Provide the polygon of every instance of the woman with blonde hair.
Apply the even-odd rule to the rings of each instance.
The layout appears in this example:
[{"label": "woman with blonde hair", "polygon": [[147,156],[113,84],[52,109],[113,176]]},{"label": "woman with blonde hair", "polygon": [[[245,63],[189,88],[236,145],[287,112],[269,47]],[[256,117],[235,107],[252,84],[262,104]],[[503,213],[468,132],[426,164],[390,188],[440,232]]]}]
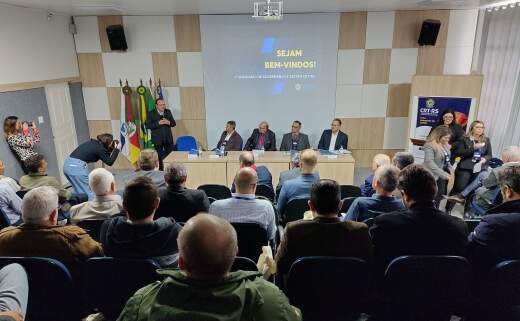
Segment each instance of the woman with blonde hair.
[{"label": "woman with blonde hair", "polygon": [[457,166],[455,173],[455,179],[452,193],[455,197],[453,198],[458,202],[464,202],[464,197],[460,194],[471,181],[477,177],[480,172],[487,171],[488,166],[488,162],[492,157],[492,150],[489,138],[485,134],[485,127],[483,122],[479,120],[475,120],[471,124],[467,133],[461,142],[454,151],[456,157],[460,157],[460,161]]},{"label": "woman with blonde hair", "polygon": [[451,152],[451,147],[449,143],[452,133],[449,127],[444,125],[435,127],[428,137],[423,149],[425,156],[423,165],[431,171],[437,182],[437,194],[435,198],[435,204],[438,209],[443,194],[444,196],[447,192],[448,181],[451,177],[452,166],[450,162]]},{"label": "woman with blonde hair", "polygon": [[38,154],[34,149],[36,144],[40,142],[40,136],[39,129],[35,126],[34,122],[22,122],[15,116],[7,116],[4,121],[4,136],[10,148],[14,153],[16,157],[21,163],[24,172],[27,172],[25,168],[25,161],[31,157]]}]

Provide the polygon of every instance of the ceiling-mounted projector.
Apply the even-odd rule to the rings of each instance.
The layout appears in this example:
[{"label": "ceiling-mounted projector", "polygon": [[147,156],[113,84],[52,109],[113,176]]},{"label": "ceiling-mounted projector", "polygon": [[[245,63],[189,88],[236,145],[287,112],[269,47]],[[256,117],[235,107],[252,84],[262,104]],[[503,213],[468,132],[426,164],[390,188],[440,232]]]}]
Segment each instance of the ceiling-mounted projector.
[{"label": "ceiling-mounted projector", "polygon": [[252,17],[257,20],[263,20],[267,21],[274,20],[281,20],[283,17],[283,1],[274,1],[266,0],[268,1],[254,2],[254,13]]}]

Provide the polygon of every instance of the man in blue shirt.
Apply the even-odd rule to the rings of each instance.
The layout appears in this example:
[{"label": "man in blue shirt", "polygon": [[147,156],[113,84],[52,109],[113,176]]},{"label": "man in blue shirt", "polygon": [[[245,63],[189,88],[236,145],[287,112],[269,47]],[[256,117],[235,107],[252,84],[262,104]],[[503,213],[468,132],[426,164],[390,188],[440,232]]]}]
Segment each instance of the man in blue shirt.
[{"label": "man in blue shirt", "polygon": [[355,221],[363,221],[370,218],[374,218],[380,214],[390,212],[401,210],[405,209],[401,199],[395,198],[392,194],[396,188],[398,181],[399,169],[392,165],[385,165],[380,167],[375,171],[374,178],[372,185],[376,193],[369,197],[358,197],[352,204],[343,220],[344,221],[350,220]]},{"label": "man in blue shirt", "polygon": [[313,183],[319,180],[314,174],[314,170],[317,164],[317,156],[316,152],[310,149],[307,149],[301,152],[301,175],[284,183],[281,189],[277,204],[278,212],[282,214],[287,204],[294,199],[310,198],[310,190]]},{"label": "man in blue shirt", "polygon": [[[363,184],[360,186],[361,192],[361,196],[363,196],[367,197],[372,196],[375,192],[375,191],[372,186],[373,181],[374,177],[374,174],[371,174],[365,179]],[[376,154],[373,159],[372,164],[372,171],[375,173],[376,170],[380,167],[384,165],[390,165],[391,162],[389,156],[385,154]]]}]

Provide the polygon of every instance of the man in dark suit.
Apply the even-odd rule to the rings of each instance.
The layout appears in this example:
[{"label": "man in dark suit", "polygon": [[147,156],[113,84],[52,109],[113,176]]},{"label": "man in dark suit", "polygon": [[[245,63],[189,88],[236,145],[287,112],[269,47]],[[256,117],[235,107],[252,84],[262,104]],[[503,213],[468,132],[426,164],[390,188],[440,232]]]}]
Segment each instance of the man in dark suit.
[{"label": "man in dark suit", "polygon": [[170,110],[166,109],[166,105],[163,99],[158,98],[156,101],[156,109],[148,113],[146,123],[145,122],[146,128],[151,130],[151,139],[158,154],[159,158],[159,170],[163,170],[163,160],[173,149],[173,136],[171,131],[171,127],[175,127],[176,123]]},{"label": "man in dark suit", "polygon": [[346,150],[348,145],[348,135],[342,132],[340,129],[342,123],[340,119],[336,118],[332,121],[330,130],[324,130],[322,134],[318,145],[318,149],[325,150],[338,150],[342,148]]},{"label": "man in dark suit", "polygon": [[209,200],[204,191],[200,190],[194,190],[186,188],[185,184],[187,177],[187,168],[181,163],[171,163],[167,165],[164,177],[168,187],[159,189],[160,204],[155,214],[156,218],[163,217],[173,217],[176,221],[185,222],[200,212],[207,212],[209,209]]},{"label": "man in dark suit", "polygon": [[463,220],[446,214],[435,208],[434,199],[437,192],[437,184],[431,172],[421,165],[412,164],[404,168],[399,175],[398,188],[403,194],[403,203],[407,209],[380,215],[376,217],[374,223],[370,229],[374,250],[377,270],[380,278],[390,262],[397,257],[405,255],[452,255],[463,256],[467,240],[467,226]]},{"label": "man in dark suit", "polygon": [[307,135],[300,132],[301,128],[301,121],[295,120],[292,125],[291,133],[284,134],[280,147],[280,151],[288,151],[292,150],[301,151],[310,148],[309,140]]},{"label": "man in dark suit", "polygon": [[302,257],[309,256],[329,256],[356,257],[370,262],[372,258],[372,246],[366,224],[358,222],[341,222],[338,216],[340,205],[340,188],[337,181],[322,179],[312,185],[310,196],[309,206],[315,217],[311,220],[300,220],[288,223],[285,228],[285,232],[276,255],[278,271],[281,275],[287,274],[293,262]]},{"label": "man in dark suit", "polygon": [[269,129],[269,125],[266,121],[262,121],[259,125],[259,128],[255,129],[247,141],[245,145],[244,150],[250,151],[254,149],[260,150],[263,149],[266,151],[276,151],[276,142],[275,133]]},{"label": "man in dark suit", "polygon": [[220,139],[217,145],[216,149],[220,149],[223,145],[226,151],[238,151],[242,150],[243,141],[240,135],[235,130],[236,126],[236,122],[232,120],[227,122],[225,129],[221,135]]},{"label": "man in dark suit", "polygon": [[503,260],[520,259],[520,163],[508,163],[508,166],[502,167],[498,172],[498,181],[504,201],[502,204],[488,211],[474,231],[470,234],[467,249],[467,258],[477,267],[479,271],[485,272]]}]

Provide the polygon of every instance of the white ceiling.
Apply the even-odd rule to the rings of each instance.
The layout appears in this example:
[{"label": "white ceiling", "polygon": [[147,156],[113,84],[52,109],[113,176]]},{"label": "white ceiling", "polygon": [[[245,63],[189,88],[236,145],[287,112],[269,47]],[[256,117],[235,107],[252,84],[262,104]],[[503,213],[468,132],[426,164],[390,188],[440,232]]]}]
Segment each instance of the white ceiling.
[{"label": "white ceiling", "polygon": [[[225,14],[252,13],[253,0],[104,0],[0,0],[0,4],[5,4],[46,10],[69,15],[96,15],[111,14],[134,15],[162,15],[185,14]],[[474,8],[496,2],[498,0],[284,0],[284,13],[323,12],[368,11],[381,11],[411,9],[453,9]]]}]

